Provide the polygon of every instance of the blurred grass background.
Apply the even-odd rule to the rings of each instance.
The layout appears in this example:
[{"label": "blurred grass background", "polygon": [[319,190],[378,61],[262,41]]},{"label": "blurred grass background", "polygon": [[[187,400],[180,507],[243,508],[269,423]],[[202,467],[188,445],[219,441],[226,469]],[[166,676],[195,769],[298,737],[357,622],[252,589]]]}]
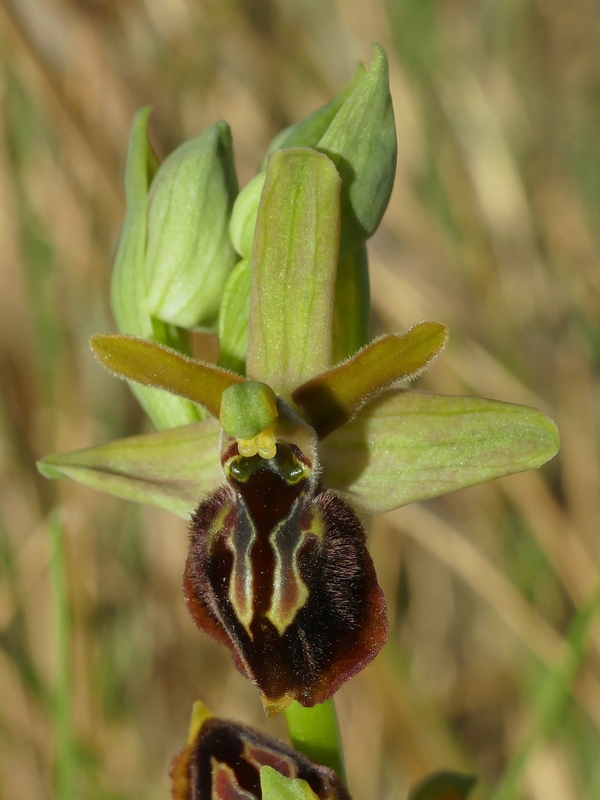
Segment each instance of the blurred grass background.
[{"label": "blurred grass background", "polygon": [[[480,774],[478,798],[490,797],[506,769],[517,772],[503,799],[574,800],[600,798],[600,631],[588,606],[599,583],[600,461],[599,457],[600,275],[597,227],[600,216],[600,16],[594,0],[339,0],[0,0],[0,797],[15,800],[78,797],[99,800],[167,798],[169,761],[184,742],[192,700],[200,698],[216,711],[285,737],[282,720],[265,720],[253,688],[232,669],[227,653],[195,629],[183,605],[180,584],[186,549],[186,524],[165,514],[112,499],[66,481],[51,483],[37,475],[34,460],[51,452],[79,448],[146,428],[134,398],[93,361],[86,342],[91,333],[113,329],[108,300],[110,269],[123,213],[122,175],[129,124],[138,106],[152,104],[151,139],[160,156],[221,117],[232,125],[241,186],[253,176],[272,134],[330,99],[352,75],[356,60],[371,61],[370,41],[380,41],[388,51],[399,140],[399,160],[394,194],[382,226],[370,244],[374,330],[403,329],[426,317],[448,322],[452,343],[420,385],[437,391],[481,395],[538,406],[556,419],[562,434],[561,455],[541,471],[507,478],[383,516],[372,525],[371,548],[389,606],[392,639],[382,655],[337,694],[350,782],[355,800],[397,800],[426,772],[448,766]],[[197,339],[198,352],[215,355],[214,341]],[[578,627],[585,614],[592,619],[587,644]]]}]

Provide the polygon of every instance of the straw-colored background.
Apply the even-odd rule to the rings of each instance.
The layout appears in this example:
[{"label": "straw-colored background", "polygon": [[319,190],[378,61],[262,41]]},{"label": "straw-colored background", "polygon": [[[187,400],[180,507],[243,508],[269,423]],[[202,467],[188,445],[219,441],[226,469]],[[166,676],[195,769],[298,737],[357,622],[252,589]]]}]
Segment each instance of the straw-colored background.
[{"label": "straw-colored background", "polygon": [[[352,75],[356,59],[371,62],[370,41],[382,42],[389,54],[399,142],[399,160],[394,194],[382,226],[370,245],[375,330],[402,329],[426,317],[448,322],[452,343],[420,385],[439,391],[482,395],[536,406],[553,416],[562,431],[562,453],[540,472],[511,477],[381,517],[372,528],[371,548],[389,604],[392,638],[383,655],[338,693],[351,790],[357,800],[400,800],[423,773],[443,766],[474,770],[481,775],[480,799],[529,743],[516,799],[569,800],[600,798],[600,631],[593,635],[564,705],[555,684],[548,690],[559,711],[554,727],[539,700],[539,687],[564,656],[568,625],[598,584],[600,500],[599,432],[600,292],[597,227],[600,215],[600,13],[594,0],[338,0],[5,0],[0,1],[0,429],[0,797],[10,800],[57,798],[56,770],[73,769],[77,798],[166,798],[169,760],[184,741],[192,700],[200,697],[214,710],[285,736],[283,721],[264,719],[255,691],[231,667],[227,653],[195,629],[183,605],[180,584],[186,549],[186,524],[163,513],[117,501],[66,481],[51,484],[36,473],[34,460],[50,452],[77,448],[145,429],[141,413],[125,386],[103,373],[86,346],[90,333],[113,329],[108,302],[109,274],[123,212],[122,172],[129,125],[138,106],[152,104],[151,138],[159,156],[221,117],[231,123],[241,186],[251,178],[273,133],[330,99]],[[64,533],[71,618],[68,645],[74,747],[65,728],[64,660],[50,567],[51,510],[57,509]],[[214,342],[197,342],[200,351],[215,354]]]}]

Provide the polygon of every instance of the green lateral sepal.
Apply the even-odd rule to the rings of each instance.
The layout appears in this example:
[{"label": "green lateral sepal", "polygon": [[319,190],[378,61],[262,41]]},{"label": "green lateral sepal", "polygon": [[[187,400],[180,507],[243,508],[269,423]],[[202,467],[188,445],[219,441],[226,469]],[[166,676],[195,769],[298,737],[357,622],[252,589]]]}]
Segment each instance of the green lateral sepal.
[{"label": "green lateral sepal", "polygon": [[38,470],[47,478],[69,477],[82,484],[124,499],[154,505],[188,519],[202,498],[217,489],[224,479],[219,465],[220,443],[220,426],[217,420],[209,418],[194,424],[127,438],[76,451],[48,456],[38,462]]},{"label": "green lateral sepal", "polygon": [[412,502],[426,499],[502,476],[539,467],[555,455],[559,447],[558,430],[547,416],[533,408],[480,398],[440,395],[412,390],[391,390],[368,402],[353,420],[324,439],[319,446],[325,484],[337,489],[359,512],[382,513]]}]

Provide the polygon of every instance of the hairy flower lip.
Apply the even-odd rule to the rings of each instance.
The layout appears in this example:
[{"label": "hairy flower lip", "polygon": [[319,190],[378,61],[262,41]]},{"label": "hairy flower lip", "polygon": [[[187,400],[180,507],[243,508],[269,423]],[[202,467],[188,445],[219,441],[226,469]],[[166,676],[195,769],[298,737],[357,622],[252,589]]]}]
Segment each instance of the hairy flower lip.
[{"label": "hairy flower lip", "polygon": [[[328,700],[343,682],[359,671],[376,655],[388,636],[385,603],[366,545],[363,527],[350,506],[335,493],[320,486],[321,473],[316,456],[316,437],[307,426],[295,421],[295,428],[308,452],[298,447],[298,438],[288,434],[287,443],[280,442],[274,459],[240,457],[237,443],[223,432],[221,436],[221,464],[227,483],[203,501],[192,518],[190,545],[184,578],[184,594],[190,612],[198,627],[228,646],[238,669],[257,685],[267,715],[279,712],[295,699],[307,707]],[[295,418],[280,400],[281,419]]]}]

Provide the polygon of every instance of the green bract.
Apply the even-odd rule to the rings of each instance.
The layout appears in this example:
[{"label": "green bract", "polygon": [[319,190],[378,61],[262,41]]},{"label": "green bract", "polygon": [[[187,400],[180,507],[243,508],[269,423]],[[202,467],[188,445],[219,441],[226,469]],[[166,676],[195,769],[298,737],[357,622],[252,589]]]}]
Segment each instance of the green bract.
[{"label": "green bract", "polygon": [[336,276],[332,333],[332,360],[334,364],[349,357],[368,342],[370,326],[370,291],[368,269],[368,261],[366,244],[362,243],[344,258],[339,261]]},{"label": "green bract", "polygon": [[[276,136],[267,149],[267,155],[275,150],[290,147],[308,147],[315,148],[337,114],[363,77],[366,71],[363,65],[359,63],[352,81],[331,101],[301,121],[284,129]],[[266,169],[266,156],[260,169]]]},{"label": "green bract", "polygon": [[264,172],[259,172],[240,192],[234,204],[229,229],[232,243],[236,251],[245,259],[251,259],[255,227],[260,199],[266,176]]}]

